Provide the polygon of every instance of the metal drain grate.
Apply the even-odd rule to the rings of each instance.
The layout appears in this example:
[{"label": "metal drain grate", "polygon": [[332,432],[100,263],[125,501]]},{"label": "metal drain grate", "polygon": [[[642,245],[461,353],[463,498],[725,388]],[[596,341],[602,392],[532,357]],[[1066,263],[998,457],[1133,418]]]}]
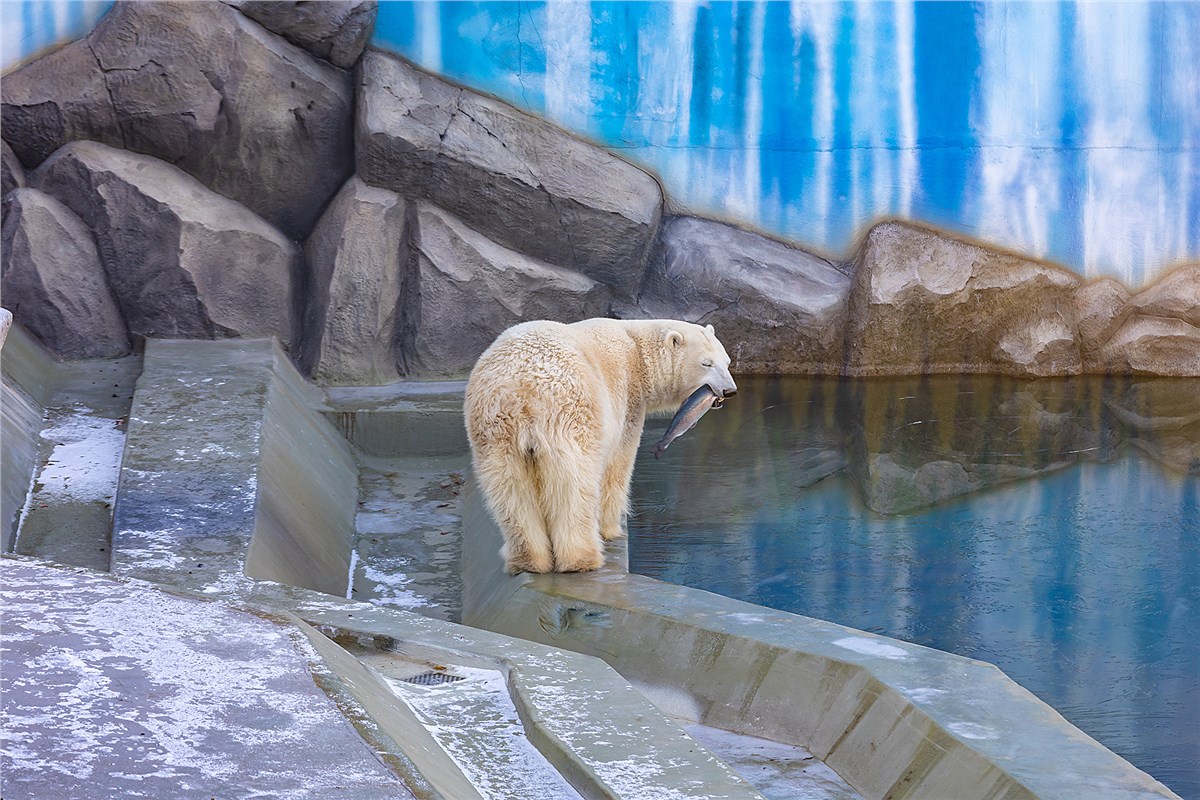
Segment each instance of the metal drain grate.
[{"label": "metal drain grate", "polygon": [[404,682],[420,686],[438,686],[465,680],[463,676],[456,675],[442,671],[430,671],[402,679],[399,679]]}]

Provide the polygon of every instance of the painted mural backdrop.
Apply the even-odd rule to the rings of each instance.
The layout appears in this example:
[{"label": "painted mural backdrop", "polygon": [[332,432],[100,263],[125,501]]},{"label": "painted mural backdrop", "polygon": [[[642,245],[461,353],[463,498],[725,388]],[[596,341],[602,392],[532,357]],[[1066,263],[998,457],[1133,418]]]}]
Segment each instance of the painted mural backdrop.
[{"label": "painted mural backdrop", "polygon": [[[846,252],[867,223],[883,215],[927,221],[1059,262],[1089,275],[1110,274],[1135,288],[1168,266],[1200,257],[1200,2],[967,3],[861,2],[381,2],[375,41],[429,68],[584,133],[658,173],[673,198],[690,210],[738,220],[837,254]],[[4,63],[9,64],[58,37],[83,33],[106,3],[21,0],[4,7]]]}]

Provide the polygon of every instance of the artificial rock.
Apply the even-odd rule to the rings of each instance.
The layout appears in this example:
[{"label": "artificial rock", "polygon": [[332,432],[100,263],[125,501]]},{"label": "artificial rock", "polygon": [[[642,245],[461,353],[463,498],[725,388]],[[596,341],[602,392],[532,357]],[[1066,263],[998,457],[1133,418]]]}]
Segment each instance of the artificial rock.
[{"label": "artificial rock", "polygon": [[56,197],[75,212],[91,229],[111,287],[132,333],[153,337],[206,339],[230,336],[275,336],[285,343],[292,341],[298,246],[243,206],[212,192],[186,173],[160,160],[91,142],[74,142],[59,150],[31,175],[32,185]]},{"label": "artificial rock", "polygon": [[111,292],[90,230],[70,209],[52,197],[36,189],[23,188],[6,195],[0,273],[4,301],[22,327],[42,342],[57,357],[67,359],[109,358],[128,354],[130,345],[123,317]]},{"label": "artificial rock", "polygon": [[371,0],[334,0],[289,2],[282,0],[223,0],[229,5],[234,7],[269,30],[282,36],[293,44],[344,69],[352,68],[367,45],[374,29],[378,3]]},{"label": "artificial rock", "polygon": [[360,60],[356,138],[357,172],[363,181],[444,207],[489,238],[541,260],[581,272],[630,297],[637,291],[660,220],[663,202],[661,188],[654,178],[612,154],[544,121],[491,98],[451,84],[419,70],[399,57],[369,49]]},{"label": "artificial rock", "polygon": [[1134,310],[1130,304],[1131,295],[1119,282],[1108,278],[1101,278],[1080,286],[1074,296],[1074,309],[1077,319],[1080,343],[1086,366],[1091,366],[1094,361],[1094,354],[1121,326]]},{"label": "artificial rock", "polygon": [[692,217],[676,217],[665,223],[636,308],[621,308],[622,315],[655,318],[675,318],[714,326],[723,342],[727,342],[733,370],[738,373],[794,374],[835,372],[841,363],[850,278],[824,258],[785,243],[718,222]]},{"label": "artificial rock", "polygon": [[24,168],[7,142],[0,140],[0,197],[2,197],[15,189],[25,187],[27,183]]},{"label": "artificial rock", "polygon": [[1178,319],[1194,327],[1200,327],[1200,262],[1179,267],[1162,276],[1152,285],[1139,292],[1131,302],[1138,312],[1145,315]]},{"label": "artificial rock", "polygon": [[118,2],[87,37],[67,45],[5,76],[2,88],[4,136],[23,163],[32,169],[68,141],[88,139],[160,158],[188,172],[214,191],[242,203],[296,239],[306,236],[325,205],[353,171],[353,100],[350,74],[310,55],[222,2]]},{"label": "artificial rock", "polygon": [[902,222],[885,222],[872,228],[855,260],[847,344],[847,373],[859,376],[928,373],[989,372],[1021,376],[1077,374],[1082,368],[1073,296],[1081,280],[1068,270],[955,238],[930,228]]},{"label": "artificial rock", "polygon": [[1098,371],[1117,373],[1146,374],[1169,376],[1200,376],[1200,328],[1178,318],[1149,315],[1135,312],[1100,349],[1097,358]]},{"label": "artificial rock", "polygon": [[543,262],[498,245],[446,211],[424,203],[417,211],[416,262],[407,290],[405,360],[408,372],[424,375],[464,376],[484,349],[506,328],[526,320],[545,319],[567,322],[607,315],[612,297],[607,287],[580,273]]},{"label": "artificial rock", "polygon": [[367,185],[353,176],[330,204],[304,246],[307,272],[307,297],[301,363],[303,369],[323,384],[381,384],[399,378],[400,301],[408,263],[405,233],[406,202],[396,193]]}]

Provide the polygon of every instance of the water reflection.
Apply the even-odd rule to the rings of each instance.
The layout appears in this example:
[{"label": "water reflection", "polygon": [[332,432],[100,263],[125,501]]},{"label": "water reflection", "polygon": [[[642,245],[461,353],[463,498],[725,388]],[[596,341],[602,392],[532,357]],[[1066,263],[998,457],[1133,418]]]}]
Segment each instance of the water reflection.
[{"label": "water reflection", "polygon": [[1030,382],[991,376],[936,376],[885,380],[739,379],[740,395],[719,412],[710,413],[656,463],[648,449],[667,424],[650,422],[635,474],[630,559],[635,572],[988,660],[1059,709],[1068,719],[1186,797],[1200,797],[1200,729],[1194,721],[1200,702],[1200,643],[1191,630],[1200,608],[1200,381],[1087,377]]}]

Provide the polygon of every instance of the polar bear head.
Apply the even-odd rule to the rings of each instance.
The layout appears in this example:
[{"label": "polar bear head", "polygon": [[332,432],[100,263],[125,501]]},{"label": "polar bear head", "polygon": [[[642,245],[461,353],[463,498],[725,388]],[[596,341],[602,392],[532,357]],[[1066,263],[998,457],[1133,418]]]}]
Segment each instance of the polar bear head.
[{"label": "polar bear head", "polygon": [[683,322],[667,321],[662,340],[665,362],[663,396],[664,405],[668,407],[678,406],[697,389],[705,385],[709,386],[715,394],[723,398],[736,394],[737,387],[729,371],[730,359],[723,345],[717,338],[712,325],[702,326]]}]

